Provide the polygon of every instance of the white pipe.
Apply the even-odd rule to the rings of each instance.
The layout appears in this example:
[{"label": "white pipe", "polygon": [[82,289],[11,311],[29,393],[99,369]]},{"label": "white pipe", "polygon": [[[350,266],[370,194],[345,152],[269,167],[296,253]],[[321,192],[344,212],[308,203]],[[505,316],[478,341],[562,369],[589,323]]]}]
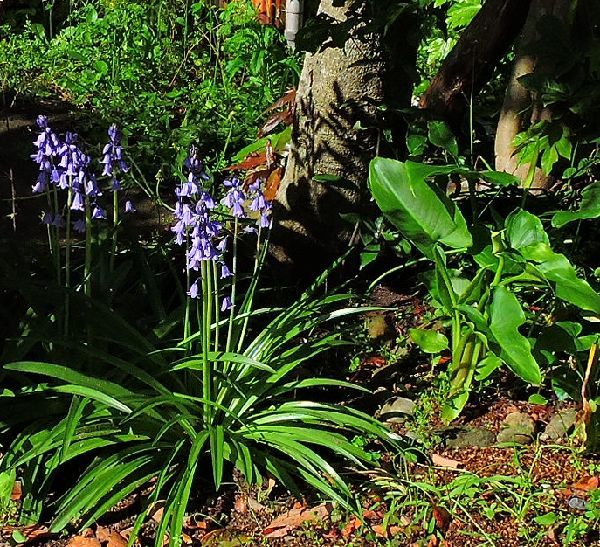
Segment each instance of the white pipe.
[{"label": "white pipe", "polygon": [[285,16],[286,18],[285,31],[285,35],[288,45],[291,49],[295,49],[295,43],[296,35],[302,26],[304,9],[304,0],[286,0]]}]

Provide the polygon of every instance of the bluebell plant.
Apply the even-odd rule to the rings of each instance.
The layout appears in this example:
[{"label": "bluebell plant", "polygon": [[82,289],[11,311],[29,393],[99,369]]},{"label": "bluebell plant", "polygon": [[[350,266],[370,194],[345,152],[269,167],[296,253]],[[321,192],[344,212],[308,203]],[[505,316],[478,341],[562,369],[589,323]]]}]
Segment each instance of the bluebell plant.
[{"label": "bluebell plant", "polygon": [[[39,173],[32,189],[32,193],[45,193],[47,198],[47,210],[42,213],[42,223],[47,226],[50,250],[58,282],[62,284],[62,272],[61,241],[64,241],[64,284],[67,290],[65,306],[65,330],[68,330],[68,311],[69,303],[68,292],[71,288],[71,254],[73,233],[85,235],[84,290],[87,295],[91,295],[92,237],[92,222],[96,220],[107,220],[107,213],[99,199],[104,195],[94,171],[92,157],[85,153],[79,143],[77,134],[67,131],[62,139],[49,125],[48,118],[40,114],[36,121],[39,131],[35,141],[36,153],[31,156],[33,160],[39,167]],[[109,179],[109,188],[113,193],[113,245],[110,265],[114,267],[114,260],[117,250],[117,228],[119,220],[119,209],[118,192],[121,188],[121,177],[130,170],[123,158],[120,132],[113,123],[108,130],[109,141],[103,149],[100,164],[104,167],[101,176]],[[128,199],[125,204],[125,212],[135,212],[135,205]],[[66,194],[66,198],[61,199],[61,193]]]},{"label": "bluebell plant", "polygon": [[[247,231],[257,235],[256,259],[252,279],[256,279],[260,265],[261,245],[266,245],[267,239],[262,237],[262,231],[271,227],[271,205],[265,198],[258,180],[245,189],[242,181],[236,176],[225,179],[222,184],[213,189],[225,194],[220,200],[216,199],[210,185],[211,179],[207,173],[195,147],[191,147],[183,166],[183,178],[175,191],[176,201],[172,231],[176,245],[185,247],[186,298],[183,333],[183,344],[188,352],[192,349],[191,341],[199,338],[201,342],[204,410],[204,418],[210,429],[214,412],[210,402],[214,400],[213,363],[210,353],[222,351],[228,356],[242,345],[248,318],[241,317],[236,306],[238,238]],[[193,336],[191,317],[192,301],[197,301],[196,312],[199,333]],[[228,313],[226,337],[222,340],[220,336],[221,313]],[[239,229],[243,221],[245,230]]]}]

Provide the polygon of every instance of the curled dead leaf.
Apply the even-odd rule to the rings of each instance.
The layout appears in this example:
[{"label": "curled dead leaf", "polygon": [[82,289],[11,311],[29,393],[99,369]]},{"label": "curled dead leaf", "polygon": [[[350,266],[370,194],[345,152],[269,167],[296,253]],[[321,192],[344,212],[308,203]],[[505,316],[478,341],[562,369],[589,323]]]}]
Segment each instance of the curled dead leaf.
[{"label": "curled dead leaf", "polygon": [[307,522],[315,522],[327,518],[332,510],[330,504],[322,504],[313,508],[301,508],[303,507],[294,508],[273,520],[263,531],[263,536],[270,538],[279,538],[284,537],[290,532],[296,529]]},{"label": "curled dead leaf", "polygon": [[464,465],[462,462],[445,457],[434,453],[431,457],[432,462],[435,466],[448,468],[451,469],[457,469]]}]

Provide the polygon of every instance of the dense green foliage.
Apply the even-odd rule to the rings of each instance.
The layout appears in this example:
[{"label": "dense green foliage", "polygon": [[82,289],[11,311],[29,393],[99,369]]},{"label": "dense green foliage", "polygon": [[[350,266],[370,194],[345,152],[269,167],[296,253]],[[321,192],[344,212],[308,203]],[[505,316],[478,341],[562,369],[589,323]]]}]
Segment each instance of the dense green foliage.
[{"label": "dense green foliage", "polygon": [[[526,169],[515,174],[494,170],[494,136],[517,48],[510,43],[482,91],[467,98],[462,119],[443,119],[415,106],[464,30],[486,4],[480,0],[415,0],[374,7],[372,32],[388,33],[402,13],[409,13],[416,24],[398,56],[413,89],[412,104],[383,104],[378,146],[364,188],[379,212],[333,211],[353,225],[352,243],[358,242],[360,273],[349,268],[351,250],[297,297],[274,276],[270,286],[263,286],[273,219],[268,175],[283,169],[292,131],[293,95],[268,108],[298,82],[301,54],[288,51],[281,29],[260,23],[252,1],[234,0],[222,8],[207,0],[112,0],[20,2],[0,28],[0,86],[7,109],[12,103],[65,105],[82,138],[54,133],[45,116],[38,117],[37,181],[26,181],[42,203],[49,250],[0,262],[3,295],[17,304],[7,312],[12,336],[3,343],[0,402],[0,508],[8,507],[16,479],[23,495],[9,517],[21,524],[47,522],[52,533],[88,527],[133,493],[141,495],[131,543],[160,505],[163,512],[154,537],[155,545],[180,545],[185,514],[201,503],[201,491],[218,492],[231,477],[244,486],[259,486],[271,478],[295,497],[317,494],[358,515],[362,509],[354,478],[369,475],[369,491],[380,489],[391,522],[406,508],[432,532],[438,519],[431,506],[475,504],[494,518],[494,510],[477,498],[477,488],[494,489],[495,503],[519,520],[529,515],[529,498],[547,499],[535,489],[532,478],[479,477],[469,472],[438,489],[406,475],[407,443],[370,414],[344,403],[369,391],[345,380],[349,351],[395,351],[363,340],[355,319],[383,309],[366,305],[357,288],[373,290],[384,280],[408,286],[427,312],[390,341],[430,365],[437,417],[447,424],[459,419],[478,396],[508,381],[519,395],[534,401],[572,401],[583,409],[580,426],[588,452],[600,452],[599,378],[600,265],[596,245],[600,215],[600,9],[588,2],[572,2],[569,19],[541,18],[529,53],[539,59],[535,72],[518,78],[531,100],[512,146],[518,164]],[[139,237],[129,223],[136,209],[125,193],[138,185],[170,223]],[[298,43],[316,51],[353,32],[351,16],[339,29],[309,21]],[[569,542],[589,531],[582,516],[538,514],[540,527],[561,522]],[[592,522],[600,520],[597,494],[584,509]],[[238,161],[253,172],[224,170]],[[532,191],[535,177],[545,178],[546,187]],[[315,185],[343,179],[322,174]],[[108,144],[102,148],[100,135],[110,126]]]}]

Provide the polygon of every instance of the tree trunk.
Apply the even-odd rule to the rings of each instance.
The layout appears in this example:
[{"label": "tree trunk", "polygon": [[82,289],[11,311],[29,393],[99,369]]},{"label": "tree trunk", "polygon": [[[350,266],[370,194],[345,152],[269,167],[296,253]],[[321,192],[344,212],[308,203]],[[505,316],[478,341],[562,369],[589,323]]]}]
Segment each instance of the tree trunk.
[{"label": "tree trunk", "polygon": [[517,37],[525,21],[531,0],[487,0],[468,27],[464,30],[458,42],[443,63],[420,102],[420,106],[430,111],[437,116],[446,118],[452,122],[458,123],[470,104],[470,98],[478,93],[489,79],[502,56],[507,52]]},{"label": "tree trunk", "polygon": [[[532,44],[539,39],[538,25],[543,16],[552,15],[564,21],[568,18],[571,0],[533,0],[519,40],[512,75],[507,87],[505,98],[500,114],[495,140],[495,170],[508,172],[525,181],[530,173],[531,166],[527,164],[518,165],[518,160],[513,142],[518,133],[538,122],[552,119],[552,112],[542,105],[540,99],[528,91],[519,81],[521,76],[550,69],[541,65],[531,50]],[[548,187],[549,179],[539,168],[534,168],[533,176],[530,187],[536,189],[544,189]]]},{"label": "tree trunk", "polygon": [[378,107],[383,104],[385,63],[381,34],[368,29],[368,0],[356,8],[356,1],[321,0],[317,17],[330,23],[332,36],[339,29],[344,29],[351,16],[352,22],[342,40],[330,38],[319,50],[306,56],[296,97],[296,113],[286,171],[278,194],[275,215],[278,225],[274,233],[273,247],[275,258],[309,274],[323,268],[348,245],[353,228],[340,218],[340,214],[360,211],[367,200],[366,184],[369,162],[376,154]]}]

